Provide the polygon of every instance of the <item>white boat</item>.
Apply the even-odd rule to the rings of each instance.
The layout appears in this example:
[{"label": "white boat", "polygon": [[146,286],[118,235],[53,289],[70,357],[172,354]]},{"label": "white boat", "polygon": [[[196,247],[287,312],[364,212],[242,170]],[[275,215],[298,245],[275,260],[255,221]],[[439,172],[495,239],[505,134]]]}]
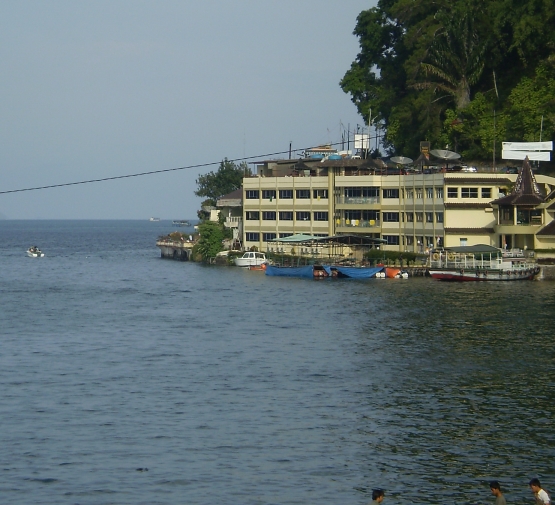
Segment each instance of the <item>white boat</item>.
[{"label": "white boat", "polygon": [[247,251],[240,257],[236,257],[234,260],[235,265],[240,267],[261,266],[262,264],[267,262],[265,254],[263,253],[251,251]]},{"label": "white boat", "polygon": [[191,226],[190,221],[186,220],[174,220],[173,223],[174,226],[178,226],[189,227]]},{"label": "white boat", "polygon": [[160,220],[160,218],[156,217],[152,217],[148,220],[151,222],[159,222]]},{"label": "white boat", "polygon": [[31,246],[27,251],[27,255],[30,257],[37,258],[44,257],[44,253],[36,246]]},{"label": "white boat", "polygon": [[500,249],[488,245],[481,244],[473,246],[454,247],[440,251],[431,251],[428,263],[428,272],[431,277],[439,280],[460,282],[475,281],[509,281],[534,279],[539,272],[539,267],[534,263],[528,262],[523,256],[505,256]]}]

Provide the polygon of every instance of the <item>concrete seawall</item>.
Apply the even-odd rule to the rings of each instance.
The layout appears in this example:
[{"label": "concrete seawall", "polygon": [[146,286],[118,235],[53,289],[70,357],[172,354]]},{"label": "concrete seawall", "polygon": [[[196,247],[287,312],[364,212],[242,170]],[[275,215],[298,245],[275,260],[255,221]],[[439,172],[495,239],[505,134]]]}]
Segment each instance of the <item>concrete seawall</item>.
[{"label": "concrete seawall", "polygon": [[181,242],[173,241],[161,240],[156,242],[157,247],[159,247],[161,251],[161,257],[167,259],[171,259],[183,261],[190,261],[192,252],[193,244],[192,242]]}]

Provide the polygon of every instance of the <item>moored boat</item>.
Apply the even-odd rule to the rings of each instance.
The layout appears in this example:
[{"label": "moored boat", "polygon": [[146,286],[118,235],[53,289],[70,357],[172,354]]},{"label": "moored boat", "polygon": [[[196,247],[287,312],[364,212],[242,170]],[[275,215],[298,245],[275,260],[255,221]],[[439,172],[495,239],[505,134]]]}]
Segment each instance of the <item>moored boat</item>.
[{"label": "moored boat", "polygon": [[37,258],[44,257],[44,253],[36,246],[31,246],[27,251],[27,255],[30,257]]},{"label": "moored boat", "polygon": [[243,267],[247,267],[256,266],[258,267],[267,262],[265,254],[260,252],[252,251],[246,251],[243,256],[234,258],[234,262],[236,266]]},{"label": "moored boat", "polygon": [[174,226],[190,227],[191,225],[189,221],[187,220],[173,220],[173,222],[172,222]]},{"label": "moored boat", "polygon": [[454,247],[440,251],[434,251],[430,254],[428,262],[428,273],[433,278],[444,281],[464,282],[471,281],[509,281],[534,279],[539,272],[539,267],[534,263],[529,262],[523,257],[508,257],[503,255],[501,250],[491,246],[480,244],[479,245]]},{"label": "moored boat", "polygon": [[295,267],[291,266],[281,266],[267,265],[266,270],[266,275],[271,276],[311,278],[341,278],[364,279],[374,278],[378,272],[382,271],[383,267],[358,267],[327,265],[311,265]]}]

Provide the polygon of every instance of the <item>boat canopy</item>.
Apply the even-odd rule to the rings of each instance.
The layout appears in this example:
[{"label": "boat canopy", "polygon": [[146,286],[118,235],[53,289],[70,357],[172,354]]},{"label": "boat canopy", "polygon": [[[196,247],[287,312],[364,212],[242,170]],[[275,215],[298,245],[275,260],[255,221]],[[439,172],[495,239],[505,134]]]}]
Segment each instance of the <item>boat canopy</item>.
[{"label": "boat canopy", "polygon": [[500,254],[500,249],[489,245],[483,244],[478,244],[476,245],[466,246],[450,247],[445,249],[451,252],[458,253],[481,254]]}]

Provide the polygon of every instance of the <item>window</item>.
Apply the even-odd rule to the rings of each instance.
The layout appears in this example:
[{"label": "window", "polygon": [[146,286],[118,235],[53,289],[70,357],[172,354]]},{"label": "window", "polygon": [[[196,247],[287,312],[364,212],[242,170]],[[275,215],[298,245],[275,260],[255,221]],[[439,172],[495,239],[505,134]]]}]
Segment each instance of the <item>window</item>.
[{"label": "window", "polygon": [[246,199],[258,199],[259,197],[259,190],[246,190]]},{"label": "window", "polygon": [[247,211],[246,214],[246,220],[259,220],[260,213],[258,212],[260,211]]},{"label": "window", "polygon": [[360,197],[362,196],[362,192],[361,188],[352,188],[346,187],[344,190],[344,196],[349,198],[354,197]]},{"label": "window", "polygon": [[317,189],[313,190],[313,198],[316,199],[327,199],[328,197],[328,190],[326,189]]},{"label": "window", "polygon": [[426,217],[426,222],[429,223],[433,223],[433,212],[427,212],[425,213]]},{"label": "window", "polygon": [[412,200],[414,197],[414,191],[411,189],[406,189],[406,199]]},{"label": "window", "polygon": [[262,190],[262,199],[267,199],[272,200],[276,198],[276,190]]},{"label": "window", "polygon": [[279,220],[282,221],[293,221],[293,212],[291,211],[280,211],[279,214]]},{"label": "window", "polygon": [[436,212],[436,222],[439,223],[443,223],[443,219],[444,215],[443,212]]},{"label": "window", "polygon": [[298,211],[300,212],[296,212],[296,220],[299,221],[309,221],[310,219],[310,212],[302,211]]},{"label": "window", "polygon": [[293,235],[293,233],[280,233],[279,236],[281,238],[285,238]]},{"label": "window", "polygon": [[414,245],[414,237],[412,236],[405,236],[405,241],[407,246],[412,245]]},{"label": "window", "polygon": [[276,239],[276,233],[263,233],[263,242],[268,242],[268,241]]},{"label": "window", "polygon": [[379,197],[379,188],[377,187],[363,187],[362,190],[362,196],[365,197]]},{"label": "window", "polygon": [[399,222],[399,213],[397,212],[383,212],[382,217],[383,218],[383,222]]},{"label": "window", "polygon": [[456,187],[448,187],[447,190],[447,194],[448,198],[458,198],[458,188]]},{"label": "window", "polygon": [[478,188],[461,188],[461,198],[478,198]]},{"label": "window", "polygon": [[407,212],[406,215],[406,222],[414,222],[414,213],[412,212]]},{"label": "window", "polygon": [[429,199],[433,199],[433,188],[431,187],[427,187],[426,190],[426,198]]},{"label": "window", "polygon": [[361,211],[359,210],[346,210],[344,214],[346,220],[351,220],[349,221],[356,220],[360,220],[361,218]]},{"label": "window", "polygon": [[490,199],[491,197],[491,192],[492,194],[491,188],[482,188],[481,191],[481,197],[484,198]]},{"label": "window", "polygon": [[293,197],[293,190],[289,189],[285,189],[283,190],[279,190],[279,198],[282,199],[292,199]]},{"label": "window", "polygon": [[275,221],[276,219],[276,212],[274,211],[266,211],[262,212],[262,219],[264,220]]},{"label": "window", "polygon": [[399,236],[397,235],[384,235],[381,237],[387,241],[387,245],[399,245]]},{"label": "window", "polygon": [[384,200],[386,198],[390,199],[395,198],[399,198],[399,189],[383,189],[383,196]]},{"label": "window", "polygon": [[422,199],[423,197],[423,191],[420,187],[419,189],[416,189],[416,199]]},{"label": "window", "polygon": [[443,188],[436,188],[436,199],[443,199],[444,192]]},{"label": "window", "polygon": [[299,199],[310,199],[310,190],[308,189],[304,190],[296,190],[296,198]]},{"label": "window", "polygon": [[328,221],[328,212],[314,212],[314,221]]},{"label": "window", "polygon": [[368,221],[372,220],[377,221],[379,220],[379,211],[373,210],[363,210],[362,212],[362,216],[361,216],[363,220],[368,220]]},{"label": "window", "polygon": [[417,212],[415,213],[416,217],[416,221],[419,222],[423,222],[423,213],[421,212]]},{"label": "window", "polygon": [[248,232],[244,235],[246,236],[246,241],[252,242],[256,242],[259,241],[259,233]]}]

